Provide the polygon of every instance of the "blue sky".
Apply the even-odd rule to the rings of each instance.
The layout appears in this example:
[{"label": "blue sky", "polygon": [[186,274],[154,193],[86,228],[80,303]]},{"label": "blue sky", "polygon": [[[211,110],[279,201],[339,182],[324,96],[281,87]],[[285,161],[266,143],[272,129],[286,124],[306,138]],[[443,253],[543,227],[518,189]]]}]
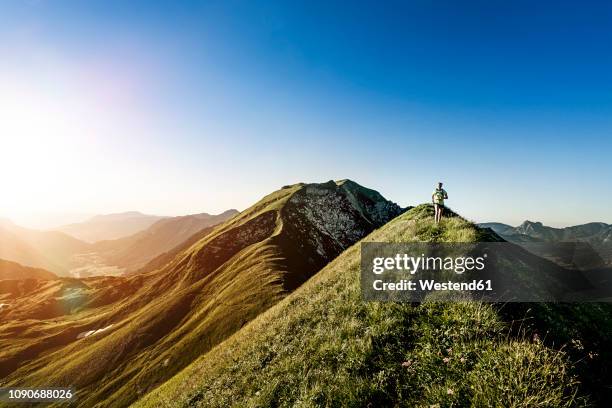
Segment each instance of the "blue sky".
[{"label": "blue sky", "polygon": [[166,214],[178,214],[246,207],[270,191],[293,182],[349,178],[373,188],[404,206],[427,201],[437,180],[445,181],[452,207],[472,220],[518,223],[527,218],[558,226],[594,221],[611,222],[612,134],[612,4],[606,2],[578,6],[575,2],[480,1],[324,2],[163,2],[7,0],[0,5],[0,82],[5,119],[0,121],[0,134],[5,154],[3,173],[15,175],[2,188],[15,200],[0,207],[0,215],[32,224],[51,214],[88,214],[129,210]]}]

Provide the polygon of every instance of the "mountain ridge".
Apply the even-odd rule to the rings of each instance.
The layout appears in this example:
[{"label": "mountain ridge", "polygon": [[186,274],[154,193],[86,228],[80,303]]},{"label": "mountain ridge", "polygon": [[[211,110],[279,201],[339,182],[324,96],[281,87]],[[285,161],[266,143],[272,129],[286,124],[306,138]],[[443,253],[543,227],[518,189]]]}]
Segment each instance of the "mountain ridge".
[{"label": "mountain ridge", "polygon": [[[354,244],[297,290],[247,324],[241,329],[136,403],[135,407],[186,406],[222,407],[231,405],[244,406],[437,406],[475,406],[520,405],[580,406],[588,404],[577,373],[589,376],[575,366],[574,361],[584,361],[587,350],[577,351],[581,356],[572,360],[569,349],[550,344],[558,339],[587,341],[584,332],[602,316],[596,309],[550,305],[511,308],[473,302],[461,303],[427,303],[362,302],[359,284],[359,244]],[[451,242],[498,241],[503,240],[491,231],[479,228],[457,216],[443,219],[440,225],[434,224],[432,205],[423,205],[410,210],[369,234],[364,240],[378,242]],[[592,319],[580,324],[555,326],[548,321],[554,316],[573,321]],[[531,337],[535,331],[550,330],[548,343]],[[539,259],[516,246],[516,251],[528,264]],[[514,319],[520,319],[523,331],[517,335],[510,332]],[[539,322],[537,329],[530,322]],[[528,268],[524,278],[528,280]]]},{"label": "mountain ridge", "polygon": [[36,323],[34,312],[13,307],[12,313],[30,326],[29,333],[41,333],[35,345],[22,338],[12,338],[13,348],[6,348],[0,335],[0,356],[1,384],[71,384],[79,390],[78,404],[86,407],[104,404],[125,406],[158,385],[198,356],[229,336],[311,277],[321,267],[355,241],[381,225],[385,211],[389,220],[404,210],[389,201],[379,203],[371,191],[356,185],[339,185],[332,181],[327,183],[297,184],[272,192],[247,209],[217,226],[176,254],[170,262],[153,270],[132,276],[109,278],[99,277],[80,280],[60,280],[51,293],[48,287],[35,292],[36,296],[63,295],[68,289],[57,285],[72,285],[75,299],[62,315],[55,314],[56,325]]},{"label": "mountain ridge", "polygon": [[526,220],[517,227],[513,227],[506,224],[498,223],[486,223],[478,224],[482,227],[490,228],[509,241],[517,243],[581,243],[590,245],[599,257],[608,265],[612,265],[612,225],[601,222],[594,222],[562,228],[556,228],[543,225],[541,222],[537,222]]},{"label": "mountain ridge", "polygon": [[231,209],[218,214],[201,213],[160,219],[144,230],[129,236],[114,240],[100,241],[92,245],[92,249],[98,253],[108,263],[124,269],[126,273],[131,273],[143,267],[150,261],[158,256],[171,250],[195,234],[204,229],[223,222],[236,215],[239,211]]},{"label": "mountain ridge", "polygon": [[0,280],[19,280],[30,279],[53,280],[58,278],[58,276],[51,272],[43,269],[24,266],[16,262],[0,259]]},{"label": "mountain ridge", "polygon": [[72,256],[78,253],[88,251],[90,245],[69,235],[58,231],[46,231],[29,229],[11,223],[0,225],[0,258],[19,263],[25,266],[45,269],[59,275],[65,275],[72,267]]}]

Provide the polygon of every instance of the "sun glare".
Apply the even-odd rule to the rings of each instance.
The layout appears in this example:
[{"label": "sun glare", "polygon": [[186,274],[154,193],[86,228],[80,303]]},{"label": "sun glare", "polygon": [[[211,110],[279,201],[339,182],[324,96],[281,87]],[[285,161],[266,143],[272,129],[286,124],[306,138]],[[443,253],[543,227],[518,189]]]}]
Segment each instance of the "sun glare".
[{"label": "sun glare", "polygon": [[41,208],[41,203],[51,204],[64,193],[63,189],[81,177],[77,167],[81,160],[76,152],[83,151],[83,143],[89,136],[83,133],[83,125],[77,110],[62,98],[55,98],[43,91],[34,92],[26,87],[14,87],[4,87],[0,95],[0,166],[2,199],[0,205],[0,213],[4,216],[21,216]]}]

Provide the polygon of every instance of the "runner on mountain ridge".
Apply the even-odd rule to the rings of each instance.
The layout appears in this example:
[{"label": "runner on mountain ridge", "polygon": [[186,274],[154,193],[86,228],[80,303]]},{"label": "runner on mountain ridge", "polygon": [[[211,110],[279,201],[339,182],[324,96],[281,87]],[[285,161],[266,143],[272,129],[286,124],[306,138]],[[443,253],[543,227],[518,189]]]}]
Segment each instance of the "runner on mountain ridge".
[{"label": "runner on mountain ridge", "polygon": [[432,194],[432,201],[434,205],[435,215],[435,222],[438,223],[440,222],[443,214],[444,206],[444,199],[448,199],[448,195],[446,191],[442,188],[443,184],[442,182],[439,182],[437,187]]}]

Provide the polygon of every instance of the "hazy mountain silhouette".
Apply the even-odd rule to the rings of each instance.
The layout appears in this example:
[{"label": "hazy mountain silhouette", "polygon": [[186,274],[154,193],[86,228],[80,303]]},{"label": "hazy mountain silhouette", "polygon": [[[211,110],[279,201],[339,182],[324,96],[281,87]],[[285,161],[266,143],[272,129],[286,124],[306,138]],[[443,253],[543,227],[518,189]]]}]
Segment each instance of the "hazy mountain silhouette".
[{"label": "hazy mountain silhouette", "polygon": [[34,268],[21,265],[15,262],[0,259],[0,280],[17,280],[32,279],[49,280],[58,279],[56,274],[40,268]]},{"label": "hazy mountain silhouette", "polygon": [[147,228],[156,222],[167,217],[143,214],[136,211],[127,212],[95,216],[84,222],[71,224],[56,228],[56,230],[63,232],[83,241],[91,243],[99,241],[116,239],[134,234]]},{"label": "hazy mountain silhouette", "polygon": [[8,260],[32,267],[43,268],[59,275],[66,275],[73,266],[73,255],[88,251],[91,247],[86,243],[61,232],[53,231],[41,231],[24,228],[5,221],[0,226],[0,258]]},{"label": "hazy mountain silhouette", "polygon": [[221,223],[238,214],[238,210],[232,209],[216,215],[204,213],[161,219],[146,229],[130,236],[115,240],[98,242],[93,245],[93,250],[97,252],[105,259],[106,263],[123,268],[128,273],[141,268],[154,258],[172,249],[203,229]]}]

